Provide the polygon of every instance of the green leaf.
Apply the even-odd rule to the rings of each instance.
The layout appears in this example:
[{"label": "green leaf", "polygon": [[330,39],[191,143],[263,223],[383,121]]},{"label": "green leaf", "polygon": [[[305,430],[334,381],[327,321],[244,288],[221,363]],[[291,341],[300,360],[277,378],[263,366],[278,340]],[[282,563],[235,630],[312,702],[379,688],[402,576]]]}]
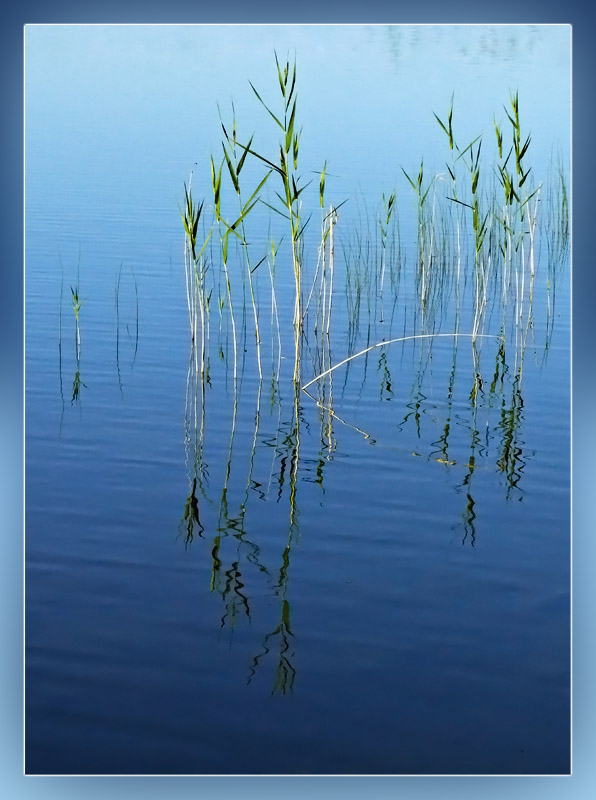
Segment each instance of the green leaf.
[{"label": "green leaf", "polygon": [[298,240],[302,234],[304,230],[308,224],[311,218],[312,214],[311,213],[302,227],[299,231],[297,237],[296,235],[296,240]]},{"label": "green leaf", "polygon": [[[260,200],[261,204],[262,203],[270,209],[275,212],[289,221],[290,217],[285,213],[271,205],[265,201],[261,199]],[[278,195],[282,201],[283,204],[283,199]]]},{"label": "green leaf", "polygon": [[219,221],[220,213],[220,202],[221,180],[221,174],[223,166],[223,161],[217,173],[216,171],[212,156],[211,159],[211,163],[212,181],[214,197],[215,210],[216,216]]},{"label": "green leaf", "polygon": [[299,189],[297,189],[297,190],[295,198],[296,200],[304,190],[312,183],[312,179],[309,181],[303,186]]},{"label": "green leaf", "polygon": [[481,135],[479,135],[462,151],[460,153],[456,160],[456,161],[463,157],[468,150],[473,147],[473,146],[481,137]]},{"label": "green leaf", "polygon": [[204,200],[200,205],[196,213],[196,215],[193,228],[193,237],[196,241],[196,236],[199,222],[202,211],[203,205]]},{"label": "green leaf", "polygon": [[531,170],[531,166],[525,174],[524,173],[519,183],[519,188],[521,188],[525,182]]},{"label": "green leaf", "polygon": [[447,136],[449,137],[449,132],[445,125],[443,123],[435,112],[433,112],[434,115],[437,121]]},{"label": "green leaf", "polygon": [[512,146],[509,151],[507,156],[503,164],[503,167],[507,167],[506,166],[513,151],[513,146]]},{"label": "green leaf", "polygon": [[326,160],[323,169],[321,173],[319,191],[320,189],[320,203],[322,209],[324,205],[324,199],[325,179],[326,165],[327,163]]},{"label": "green leaf", "polygon": [[266,254],[251,270],[251,274],[255,272],[258,267],[266,260],[267,256]]},{"label": "green leaf", "polygon": [[461,201],[454,197],[453,198],[449,197],[446,199],[448,199],[459,204],[471,209],[474,207],[470,205]]},{"label": "green leaf", "polygon": [[296,64],[294,63],[292,83],[291,86],[290,91],[287,98],[286,105],[286,112],[291,101],[293,94],[296,82]]},{"label": "green leaf", "polygon": [[230,159],[224,144],[222,141],[222,146],[224,153],[225,158],[231,178],[232,182],[237,194],[240,194],[240,190],[238,180]]},{"label": "green leaf", "polygon": [[425,192],[420,201],[420,205],[421,207],[424,203],[426,199],[432,185],[432,182],[427,188],[426,192]]},{"label": "green leaf", "polygon": [[527,151],[528,148],[531,140],[531,136],[529,134],[520,152],[518,158],[521,162],[521,160]]},{"label": "green leaf", "polygon": [[279,167],[271,162],[267,159],[260,155],[258,153],[244,145],[238,142],[234,142],[237,144],[247,152],[254,156],[265,163],[269,166],[274,170],[283,176],[283,174]]},{"label": "green leaf", "polygon": [[510,115],[506,108],[504,108],[505,112],[513,127],[516,131],[517,127],[516,123],[514,120]]},{"label": "green leaf", "polygon": [[184,215],[182,211],[180,211],[181,217],[182,218],[185,231],[190,240],[191,236],[186,216]]},{"label": "green leaf", "polygon": [[324,221],[330,216],[337,212],[347,201],[348,203],[348,199],[346,199],[336,206],[331,209],[331,211],[326,214],[323,220]]},{"label": "green leaf", "polygon": [[241,213],[237,220],[231,225],[226,225],[232,232],[236,233],[236,229],[239,224],[244,220],[255,205],[258,201],[258,199],[253,201],[250,205],[247,203]]},{"label": "green leaf", "polygon": [[285,199],[278,193],[280,192],[275,191],[276,196],[278,197],[283,206],[287,208],[288,206],[288,201],[289,203],[287,196]]},{"label": "green leaf", "polygon": [[243,166],[247,155],[250,151],[250,147],[254,137],[254,133],[249,140],[248,144],[241,156],[237,166],[236,174],[239,175]]},{"label": "green leaf", "polygon": [[[522,208],[528,203],[530,199],[538,193],[541,188],[541,184],[527,197],[521,206]],[[519,203],[519,196],[518,198],[517,197]]]},{"label": "green leaf", "polygon": [[213,229],[213,225],[207,236],[199,254],[197,257],[197,260],[200,259],[204,251],[211,236]]},{"label": "green leaf", "polygon": [[419,193],[417,187],[409,176],[405,171],[403,167],[401,167],[402,171],[410,184],[414,190],[417,194]]},{"label": "green leaf", "polygon": [[477,172],[478,170],[479,160],[480,156],[480,152],[482,143],[482,139],[480,139],[477,150],[475,160],[475,168]]},{"label": "green leaf", "polygon": [[244,207],[246,208],[256,196],[262,188],[268,179],[271,174],[271,169],[265,176],[254,191],[247,202]]},{"label": "green leaf", "polygon": [[287,180],[288,172],[286,155],[282,146],[280,144],[280,169],[283,177]]},{"label": "green leaf", "polygon": [[499,158],[502,158],[502,142],[503,144],[502,136],[502,132],[499,127],[495,120],[494,122],[497,141],[498,146]]},{"label": "green leaf", "polygon": [[471,187],[473,196],[476,193],[479,177],[479,170],[477,169],[473,172],[472,179],[472,185]]},{"label": "green leaf", "polygon": [[276,64],[279,82],[280,87],[282,95],[285,99],[286,89],[285,84],[282,75],[278,60],[277,53],[274,51],[275,60]]},{"label": "green leaf", "polygon": [[253,84],[249,81],[250,85],[258,99],[271,116],[281,129],[283,131],[285,130],[284,127],[280,121],[276,116],[268,107],[264,102],[257,91]]},{"label": "green leaf", "polygon": [[294,135],[293,146],[293,157],[294,169],[297,169],[298,155],[299,147],[299,143],[301,132]]},{"label": "green leaf", "polygon": [[287,129],[285,139],[285,149],[286,153],[289,153],[292,143],[293,132],[295,119],[296,108],[297,100],[294,100],[294,104],[291,111],[290,118]]}]

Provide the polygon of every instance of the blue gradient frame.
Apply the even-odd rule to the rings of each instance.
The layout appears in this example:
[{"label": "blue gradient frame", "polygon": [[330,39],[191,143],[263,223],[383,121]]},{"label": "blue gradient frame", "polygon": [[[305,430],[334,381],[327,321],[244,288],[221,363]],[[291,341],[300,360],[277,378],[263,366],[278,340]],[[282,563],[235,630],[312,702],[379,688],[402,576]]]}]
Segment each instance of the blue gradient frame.
[{"label": "blue gradient frame", "polygon": [[[592,311],[596,275],[587,238],[590,192],[594,179],[589,169],[588,144],[593,129],[593,76],[595,71],[591,13],[582,0],[571,0],[563,5],[547,0],[521,4],[505,0],[496,7],[461,2],[441,3],[437,0],[406,8],[388,0],[373,0],[363,9],[351,0],[315,4],[312,0],[283,10],[269,1],[252,7],[230,0],[221,13],[212,5],[205,10],[195,3],[171,0],[163,11],[156,1],[106,0],[94,7],[59,0],[50,6],[34,1],[3,11],[0,26],[3,87],[3,214],[4,265],[1,271],[0,356],[4,374],[0,399],[2,469],[0,482],[3,513],[1,568],[0,634],[1,638],[0,787],[5,798],[59,798],[143,796],[194,796],[198,794],[229,796],[241,792],[246,797],[303,796],[392,797],[402,791],[409,797],[501,797],[580,798],[591,796],[596,790],[594,723],[596,716],[596,644],[591,610],[596,607],[596,583],[591,572],[596,561],[594,529],[593,484],[591,476],[595,437],[592,397],[595,389],[590,350],[594,335]],[[573,161],[581,167],[573,175],[573,495],[573,773],[571,777],[448,777],[344,778],[340,777],[170,778],[51,778],[23,777],[23,480],[23,129],[23,26],[27,23],[104,23],[227,22],[395,23],[571,23],[573,27]]]}]

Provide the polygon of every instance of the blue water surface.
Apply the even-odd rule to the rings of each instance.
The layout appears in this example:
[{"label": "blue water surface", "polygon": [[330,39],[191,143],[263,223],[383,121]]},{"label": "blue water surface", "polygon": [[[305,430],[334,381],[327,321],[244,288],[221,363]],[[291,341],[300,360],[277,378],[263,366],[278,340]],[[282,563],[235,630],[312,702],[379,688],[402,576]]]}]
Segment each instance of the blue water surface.
[{"label": "blue water surface", "polygon": [[[25,125],[26,181],[26,772],[36,774],[563,774],[570,770],[570,372],[569,253],[562,225],[570,154],[570,29],[561,26],[34,26],[26,28]],[[295,383],[294,290],[289,225],[271,206],[279,207],[280,176],[270,175],[240,239],[230,234],[229,265],[237,342],[236,353],[217,226],[204,250],[211,309],[205,327],[208,376],[201,380],[198,349],[191,348],[185,279],[184,183],[204,206],[200,234],[205,240],[214,218],[210,158],[219,169],[224,128],[278,165],[280,130],[251,87],[281,117],[276,52],[282,70],[296,58],[301,187],[304,263],[300,379]],[[485,262],[487,295],[479,337],[472,342],[477,274],[467,161],[481,148],[480,196],[493,232],[503,205],[495,124],[505,131],[505,151],[511,147],[511,99],[517,93],[529,174],[525,190],[540,222],[511,245],[506,302],[497,244]],[[416,189],[421,164],[426,229],[434,272],[422,277]],[[318,249],[330,204],[338,206],[332,279],[327,238],[325,284]],[[258,186],[268,165],[251,154],[242,173],[243,200]],[[228,221],[241,213],[224,161],[222,209]],[[248,252],[259,312],[261,378],[245,259]],[[394,191],[395,209],[384,241],[381,226]],[[454,202],[449,170],[458,171],[461,203]],[[452,106],[455,149],[442,130]],[[324,209],[319,202],[320,174],[326,169]],[[76,328],[73,291],[81,301]]]}]

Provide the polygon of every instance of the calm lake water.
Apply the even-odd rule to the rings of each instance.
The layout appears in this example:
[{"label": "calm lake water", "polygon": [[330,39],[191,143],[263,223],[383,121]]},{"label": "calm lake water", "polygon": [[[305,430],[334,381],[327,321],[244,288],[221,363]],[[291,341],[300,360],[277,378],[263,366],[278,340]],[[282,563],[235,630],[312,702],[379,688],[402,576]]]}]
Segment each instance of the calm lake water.
[{"label": "calm lake water", "polygon": [[[570,769],[570,289],[567,205],[570,153],[570,29],[565,26],[272,26],[126,27],[28,26],[26,33],[26,767],[27,773],[192,774],[561,774]],[[238,236],[215,225],[201,258],[208,309],[192,348],[185,276],[184,185],[202,206],[197,251],[214,223],[210,155],[219,170],[224,129],[277,166],[283,132],[252,91],[249,80],[282,123],[283,105],[274,57],[297,64],[295,132],[300,132],[297,187],[301,189],[302,293],[298,367],[293,324],[295,290],[289,221],[278,214],[283,185],[274,169]],[[266,174],[266,163],[249,153],[242,168],[240,200],[223,162],[221,212],[230,225]],[[220,253],[226,232],[233,318]],[[260,345],[257,349],[249,273],[258,309]],[[520,130],[516,153],[514,95],[518,93]],[[324,209],[319,202],[320,173],[325,166]],[[509,175],[517,195],[504,198]]]}]

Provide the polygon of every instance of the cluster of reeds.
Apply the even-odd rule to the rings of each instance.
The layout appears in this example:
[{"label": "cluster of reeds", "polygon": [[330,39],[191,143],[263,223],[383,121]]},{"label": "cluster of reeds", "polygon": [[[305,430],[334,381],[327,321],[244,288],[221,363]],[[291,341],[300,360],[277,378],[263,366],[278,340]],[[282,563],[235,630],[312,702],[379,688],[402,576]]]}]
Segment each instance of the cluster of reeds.
[{"label": "cluster of reeds", "polygon": [[[187,545],[197,536],[209,541],[212,591],[220,593],[225,609],[220,624],[233,626],[241,616],[251,620],[251,580],[264,575],[281,605],[281,620],[263,640],[262,651],[253,659],[249,682],[276,640],[279,645],[276,691],[290,691],[294,680],[288,587],[292,545],[298,534],[300,468],[311,470],[309,479],[323,487],[324,466],[334,458],[338,422],[373,442],[377,435],[338,415],[351,366],[363,365],[362,392],[369,363],[375,361],[381,399],[396,402],[395,380],[387,348],[411,342],[420,362],[398,435],[413,426],[419,440],[425,424],[424,380],[432,362],[432,345],[441,338],[453,342],[453,361],[446,390],[445,417],[427,457],[447,467],[463,470],[458,489],[466,500],[463,514],[464,540],[476,541],[478,522],[472,482],[478,461],[486,456],[479,411],[500,402],[499,423],[489,434],[499,445],[495,462],[510,495],[518,491],[523,464],[519,433],[522,422],[522,364],[533,329],[534,282],[538,271],[541,184],[535,185],[528,161],[532,136],[523,133],[518,94],[509,97],[505,127],[495,121],[496,157],[486,164],[489,145],[482,134],[461,147],[455,130],[453,97],[446,115],[434,115],[449,144],[448,171],[433,175],[422,157],[417,172],[401,167],[408,196],[415,192],[415,240],[404,245],[400,223],[400,186],[383,193],[377,210],[358,209],[359,221],[343,233],[337,205],[326,200],[327,162],[319,174],[320,235],[304,233],[312,216],[302,211],[306,187],[299,170],[300,140],[296,62],[281,63],[275,55],[280,108],[267,101],[251,82],[250,89],[278,133],[277,151],[270,152],[238,134],[235,110],[230,125],[222,123],[222,159],[210,158],[212,199],[195,202],[189,184],[184,186],[185,275],[191,339],[187,401],[186,438],[189,487],[180,524]],[[232,357],[222,359],[233,380],[230,439],[224,472],[213,490],[205,453],[205,417],[209,380],[210,336],[210,309],[213,304],[231,335]],[[252,498],[280,500],[285,493],[288,505],[288,538],[280,543],[278,568],[265,564],[247,515]],[[545,235],[549,250],[548,299],[551,322],[556,272],[552,261],[565,258],[569,239],[567,194],[563,169],[559,171],[549,196]],[[458,345],[471,342],[472,364],[466,395],[470,411],[470,444],[464,462],[453,455],[451,440]],[[318,453],[307,461],[301,450],[302,395],[316,403],[320,426]],[[238,412],[254,408],[254,434],[246,472],[239,476],[234,446]],[[252,339],[259,381],[251,402],[242,386],[246,357]],[[271,359],[270,428],[263,433],[263,383],[269,347]],[[496,359],[492,382],[483,378],[481,346],[487,339],[495,345]],[[275,289],[283,269],[293,290],[290,321]],[[285,228],[249,236],[259,208]],[[282,350],[291,335],[294,359],[283,362]],[[270,343],[263,333],[266,307],[270,312]],[[259,277],[266,272],[267,292],[259,291]],[[250,170],[250,190],[244,191],[245,176]],[[217,340],[222,357],[226,348]]]}]

